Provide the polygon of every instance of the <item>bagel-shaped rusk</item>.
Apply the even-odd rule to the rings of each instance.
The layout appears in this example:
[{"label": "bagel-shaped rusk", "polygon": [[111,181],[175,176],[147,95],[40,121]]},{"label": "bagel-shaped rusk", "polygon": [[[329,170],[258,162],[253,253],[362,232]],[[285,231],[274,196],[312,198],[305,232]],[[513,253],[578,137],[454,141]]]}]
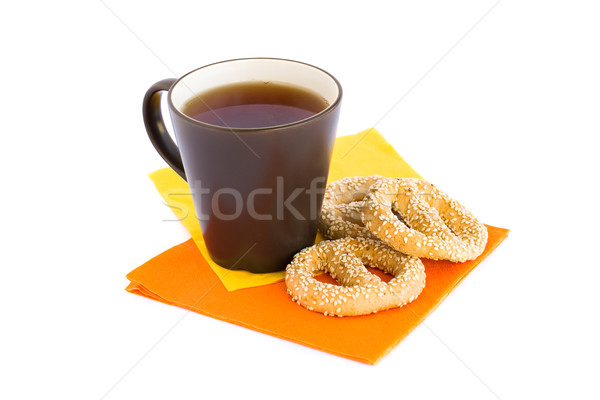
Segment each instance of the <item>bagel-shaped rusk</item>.
[{"label": "bagel-shaped rusk", "polygon": [[336,239],[346,237],[362,237],[376,239],[377,237],[366,228],[362,222],[360,213],[363,206],[363,200],[372,185],[376,182],[382,179],[391,179],[376,175],[372,176],[362,176],[346,177],[328,184],[325,193],[319,221],[319,230],[326,239]]},{"label": "bagel-shaped rusk", "polygon": [[462,205],[426,181],[413,178],[398,178],[391,180],[381,180],[372,185],[363,202],[361,213],[362,221],[368,229],[380,239],[395,249],[409,255],[433,259],[440,259],[461,262],[474,259],[482,253],[487,242],[488,233],[486,227],[480,222]]},{"label": "bagel-shaped rusk", "polygon": [[[365,315],[388,309],[402,306],[414,300],[421,292],[425,285],[425,270],[423,264],[419,258],[408,256],[396,251],[381,241],[363,238],[344,238],[324,241],[298,252],[287,267],[285,280],[288,292],[292,299],[309,310],[319,312],[326,315],[347,316]],[[393,275],[393,279],[386,283],[365,268],[365,264]],[[322,272],[329,273],[340,285],[331,284],[318,281],[314,276]]]}]

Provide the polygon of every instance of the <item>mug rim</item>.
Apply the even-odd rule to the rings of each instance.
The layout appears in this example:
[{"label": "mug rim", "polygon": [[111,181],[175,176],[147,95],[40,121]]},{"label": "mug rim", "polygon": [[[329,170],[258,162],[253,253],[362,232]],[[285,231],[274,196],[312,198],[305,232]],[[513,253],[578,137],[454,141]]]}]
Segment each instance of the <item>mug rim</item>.
[{"label": "mug rim", "polygon": [[[171,86],[168,91],[167,101],[169,108],[179,116],[194,124],[201,126],[219,130],[241,132],[258,132],[273,131],[304,124],[319,118],[335,109],[341,102],[343,92],[341,84],[333,75],[321,68],[315,66],[311,64],[299,61],[288,59],[272,57],[249,57],[245,58],[239,58],[220,61],[205,65],[188,72],[176,80]],[[220,125],[215,125],[197,120],[187,115],[181,111],[173,104],[172,97],[173,88],[184,80],[188,76],[202,69],[220,64],[246,60],[271,60],[282,61],[300,64],[313,68],[322,72],[332,79],[337,87],[338,91],[337,95],[334,101],[321,111],[309,117],[286,124],[261,127],[243,128],[238,128]]]}]

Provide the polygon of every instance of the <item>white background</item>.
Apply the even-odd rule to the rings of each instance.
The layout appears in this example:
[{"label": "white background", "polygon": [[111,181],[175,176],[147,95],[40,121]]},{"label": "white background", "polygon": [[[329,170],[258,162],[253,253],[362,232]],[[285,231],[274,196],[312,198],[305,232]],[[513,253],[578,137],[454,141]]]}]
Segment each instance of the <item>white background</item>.
[{"label": "white background", "polygon": [[[182,399],[251,397],[272,398],[353,398],[462,399],[599,398],[598,291],[598,135],[600,131],[600,14],[595,1],[405,1],[401,2],[251,1],[143,2],[93,1],[5,2],[0,6],[1,74],[1,156],[0,399]],[[148,141],[142,122],[140,100],[153,82],[220,60],[253,56],[283,57],[304,61],[327,69],[340,80],[345,90],[339,135],[351,134],[375,125],[418,172],[470,208],[483,222],[512,229],[508,239],[451,293],[447,300],[377,366],[364,365],[127,293],[125,274],[149,259],[189,237],[162,201],[146,174],[165,165]]]}]

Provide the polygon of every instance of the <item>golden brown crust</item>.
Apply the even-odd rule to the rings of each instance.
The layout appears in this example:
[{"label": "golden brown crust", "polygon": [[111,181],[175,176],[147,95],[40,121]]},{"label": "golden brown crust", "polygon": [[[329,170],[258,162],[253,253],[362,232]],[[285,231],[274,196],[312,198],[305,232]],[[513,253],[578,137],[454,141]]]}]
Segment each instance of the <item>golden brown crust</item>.
[{"label": "golden brown crust", "polygon": [[325,238],[332,239],[336,239],[346,237],[362,237],[376,239],[378,238],[366,228],[362,222],[360,213],[363,206],[363,200],[372,185],[378,181],[384,179],[392,179],[383,177],[376,175],[371,176],[359,176],[342,178],[327,185],[319,220],[319,230]]},{"label": "golden brown crust", "polygon": [[366,227],[379,238],[397,250],[413,256],[461,262],[474,259],[482,253],[487,241],[487,228],[462,205],[426,181],[413,178],[397,178],[393,180],[379,181],[372,185],[363,202],[361,217]]},{"label": "golden brown crust", "polygon": [[[418,258],[409,256],[396,251],[381,241],[363,238],[343,238],[343,239],[323,241],[316,245],[306,248],[296,255],[286,269],[286,281],[287,290],[293,300],[312,311],[320,312],[326,315],[349,316],[364,315],[396,307],[400,307],[414,300],[421,292],[425,285],[425,272],[423,264]],[[366,270],[365,264],[394,275],[393,279],[386,284],[380,278]],[[328,273],[341,284],[341,286],[320,282],[313,277],[320,272]]]}]

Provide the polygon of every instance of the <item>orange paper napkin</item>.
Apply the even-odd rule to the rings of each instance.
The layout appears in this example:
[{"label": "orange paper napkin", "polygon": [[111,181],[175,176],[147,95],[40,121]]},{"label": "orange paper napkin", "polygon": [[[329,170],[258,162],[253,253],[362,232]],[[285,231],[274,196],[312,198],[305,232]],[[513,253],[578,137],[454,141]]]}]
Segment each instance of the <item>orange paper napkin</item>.
[{"label": "orange paper napkin", "polygon": [[[425,289],[415,301],[404,307],[366,316],[341,318],[329,317],[307,310],[291,301],[281,280],[283,274],[270,275],[266,280],[257,274],[243,273],[216,268],[213,262],[206,260],[199,244],[200,232],[193,229],[193,220],[181,219],[190,230],[193,238],[159,255],[128,274],[130,282],[127,291],[169,304],[179,306],[206,315],[344,357],[371,364],[376,363],[396,345],[435,309],[461,280],[495,249],[509,233],[506,229],[488,226],[489,239],[485,251],[478,259],[464,263],[424,260],[427,276]],[[374,129],[351,136],[337,138],[329,181],[352,175],[419,176]],[[170,178],[167,171],[151,176],[165,199],[172,198],[173,184],[182,183],[181,188],[175,187],[176,193],[185,193],[186,184]]]},{"label": "orange paper napkin", "polygon": [[127,275],[131,282],[126,289],[130,292],[169,304],[179,306],[209,316],[340,356],[374,365],[405,337],[439,305],[455,286],[501,243],[509,231],[505,229],[488,226],[489,237],[487,246],[483,254],[476,260],[464,263],[424,260],[427,275],[425,288],[418,298],[407,306],[366,316],[354,317],[331,317],[309,311],[291,301],[286,291],[285,283],[281,282],[229,292],[224,287],[203,257],[192,239],[170,249],[147,262]]}]

